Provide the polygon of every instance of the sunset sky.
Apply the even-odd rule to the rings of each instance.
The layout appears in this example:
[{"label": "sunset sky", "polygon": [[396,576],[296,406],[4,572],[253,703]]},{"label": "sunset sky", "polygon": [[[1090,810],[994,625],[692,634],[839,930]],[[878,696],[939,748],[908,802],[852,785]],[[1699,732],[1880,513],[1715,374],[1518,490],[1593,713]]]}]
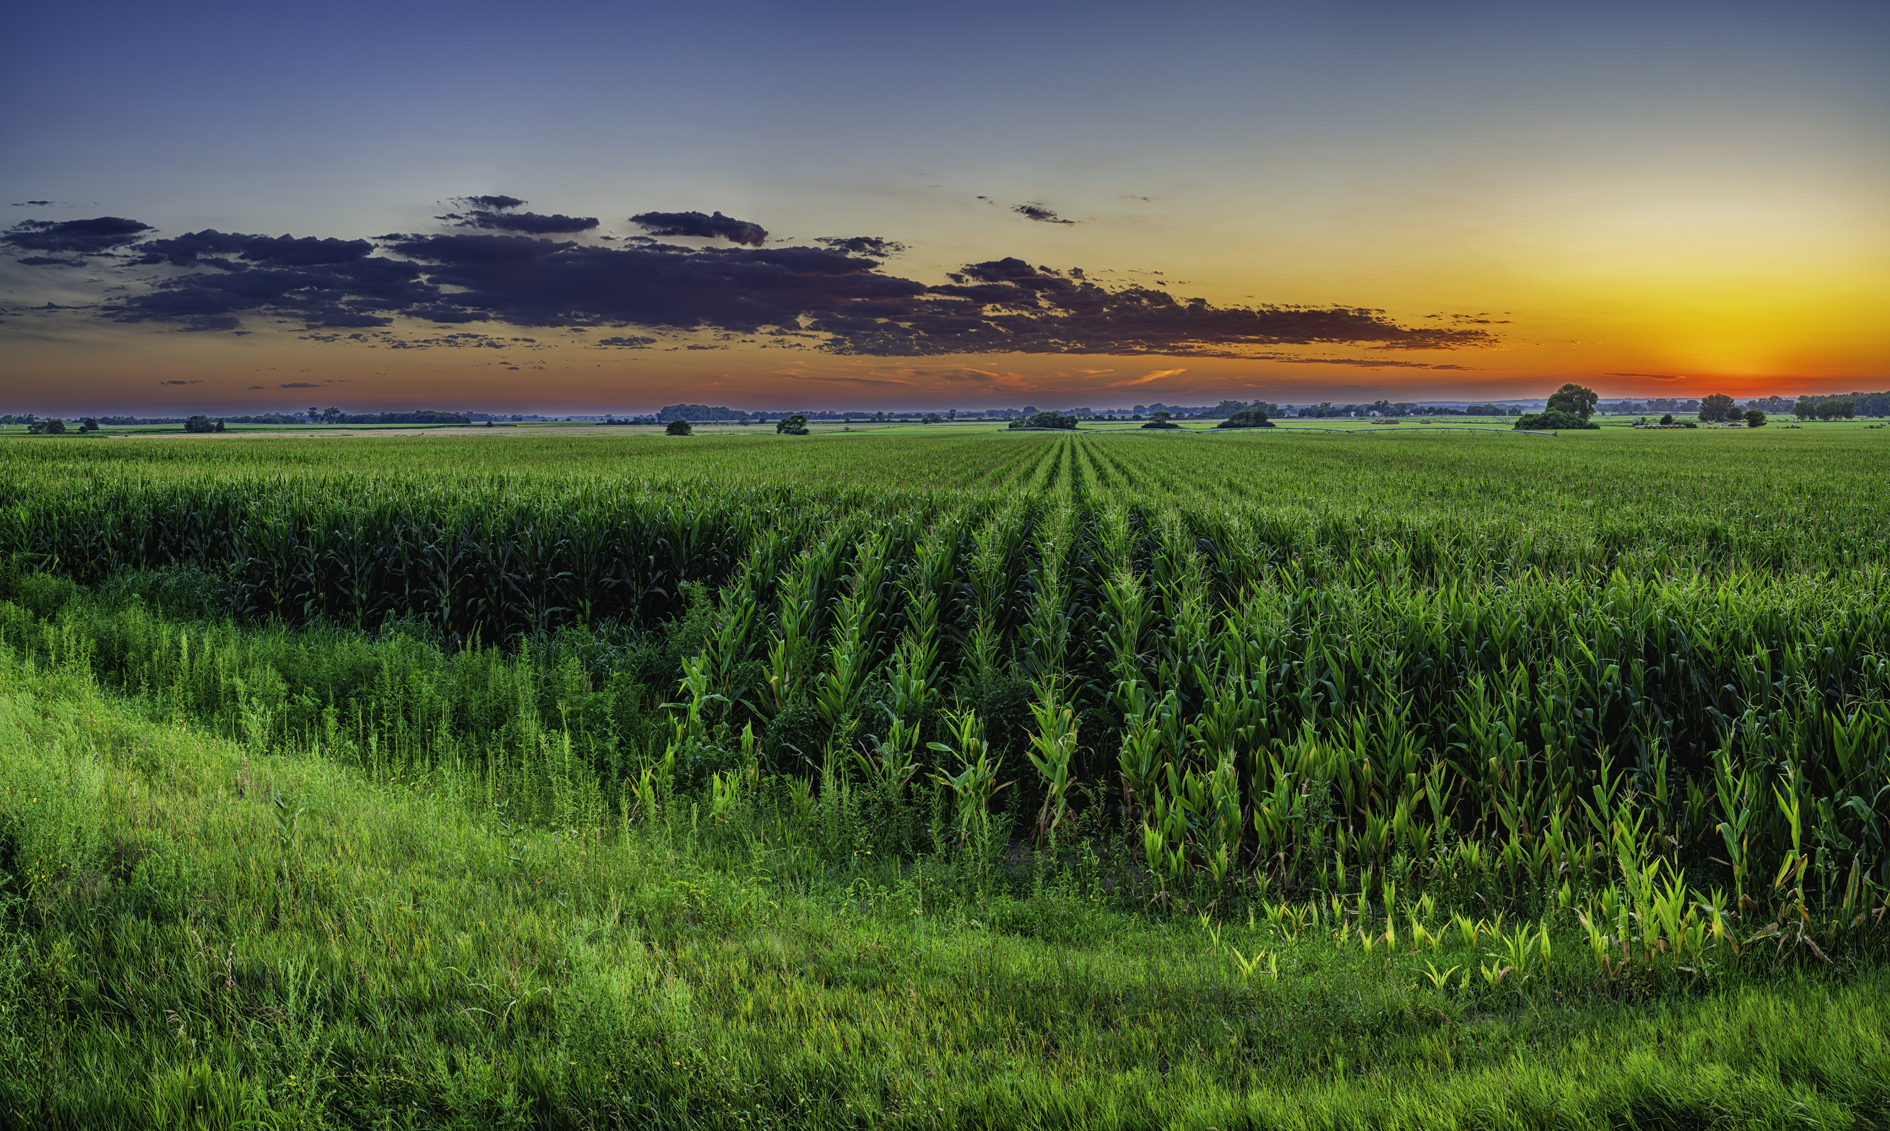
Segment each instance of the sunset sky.
[{"label": "sunset sky", "polygon": [[627,412],[683,401],[756,409],[951,407],[1534,397],[1575,379],[1610,397],[1819,392],[1890,388],[1890,6],[1883,3],[1136,3],[257,4],[47,4],[11,9],[0,49],[0,412],[230,414],[320,407]]}]

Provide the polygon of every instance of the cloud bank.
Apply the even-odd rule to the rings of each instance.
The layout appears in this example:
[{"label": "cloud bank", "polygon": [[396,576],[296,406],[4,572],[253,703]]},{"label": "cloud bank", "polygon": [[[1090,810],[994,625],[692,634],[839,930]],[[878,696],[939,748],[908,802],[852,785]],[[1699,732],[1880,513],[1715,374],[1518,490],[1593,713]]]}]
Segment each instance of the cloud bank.
[{"label": "cloud bank", "polygon": [[[245,318],[272,319],[315,331],[390,327],[398,320],[448,326],[482,322],[514,327],[603,328],[757,336],[783,346],[847,355],[902,357],[1008,353],[1258,357],[1270,346],[1346,345],[1393,351],[1456,349],[1494,344],[1492,332],[1468,326],[1404,326],[1371,308],[1284,305],[1222,306],[1135,284],[1105,287],[1074,268],[1063,272],[1010,257],[965,265],[936,285],[892,274],[882,264],[905,246],[877,236],[823,237],[810,246],[768,246],[765,228],[715,212],[640,213],[631,221],[652,233],[608,245],[550,236],[591,232],[597,220],[516,211],[526,201],[502,195],[457,199],[462,210],[442,217],[448,231],[346,239],[226,233],[211,229],[158,239],[150,225],[118,217],[18,223],[0,236],[23,265],[70,262],[17,252],[103,253],[129,293],[102,302],[90,312],[100,319],[204,331],[237,330]],[[599,346],[646,349],[656,342],[647,332],[600,338]],[[685,246],[662,242],[657,236],[715,237],[736,246]]]},{"label": "cloud bank", "polygon": [[0,236],[0,241],[19,249],[58,252],[100,253],[131,243],[143,233],[153,230],[152,226],[137,221],[119,217],[105,216],[89,219],[62,221],[28,220],[13,226]]},{"label": "cloud bank", "polygon": [[708,215],[695,211],[681,212],[646,212],[632,216],[629,221],[644,228],[654,237],[693,237],[725,239],[738,245],[759,247],[766,243],[768,232],[758,224],[725,216],[718,211]]}]

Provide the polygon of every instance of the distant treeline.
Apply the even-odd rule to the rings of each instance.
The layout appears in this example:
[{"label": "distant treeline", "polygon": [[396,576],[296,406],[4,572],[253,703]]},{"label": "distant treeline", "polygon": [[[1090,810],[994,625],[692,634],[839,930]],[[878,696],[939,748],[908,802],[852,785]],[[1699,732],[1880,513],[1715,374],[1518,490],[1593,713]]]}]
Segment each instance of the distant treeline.
[{"label": "distant treeline", "polygon": [[1390,402],[1382,399],[1375,402],[1355,404],[1335,404],[1328,401],[1295,409],[1289,405],[1284,413],[1275,415],[1291,415],[1303,418],[1434,416],[1453,415],[1498,417],[1520,415],[1523,410],[1518,406],[1508,406],[1491,403],[1469,405],[1463,408],[1420,404],[1412,402]]},{"label": "distant treeline", "polygon": [[1800,397],[1793,407],[1793,411],[1803,417],[1815,416],[1824,417],[1826,413],[1818,411],[1818,406],[1830,403],[1835,407],[1848,403],[1851,411],[1835,414],[1847,417],[1852,416],[1881,417],[1890,416],[1890,390],[1886,392],[1809,395]]},{"label": "distant treeline", "polygon": [[754,419],[751,414],[743,410],[730,409],[724,406],[678,404],[662,407],[655,417],[660,422],[683,420],[696,422],[738,421],[744,419]]},{"label": "distant treeline", "polygon": [[[1818,418],[1822,419],[1847,418],[1854,416],[1877,417],[1890,416],[1890,392],[1854,392],[1845,394],[1819,394],[1790,398],[1776,395],[1749,399],[1739,403],[1742,409],[1755,409],[1770,414],[1793,414],[1803,419]],[[1696,414],[1703,406],[1700,398],[1652,398],[1642,401],[1626,400],[1599,405],[1599,411],[1612,415],[1650,415],[1655,413]],[[1820,405],[1830,406],[1820,412]]]},{"label": "distant treeline", "polygon": [[[434,410],[349,414],[332,409],[316,417],[295,413],[273,413],[228,416],[213,418],[229,424],[270,425],[303,425],[311,422],[352,425],[385,424],[469,424],[473,422],[469,414]],[[193,417],[155,417],[143,418],[131,415],[93,417],[99,426],[184,425]],[[30,424],[40,419],[34,413],[0,416],[0,425]]]},{"label": "distant treeline", "polygon": [[[418,410],[407,412],[384,412],[376,413],[323,415],[323,423],[353,425],[386,424],[471,424],[471,418],[465,413],[430,410]],[[235,423],[277,423],[276,418],[272,415],[268,418],[229,417],[229,421]],[[284,417],[280,423],[299,423],[296,419]]]}]

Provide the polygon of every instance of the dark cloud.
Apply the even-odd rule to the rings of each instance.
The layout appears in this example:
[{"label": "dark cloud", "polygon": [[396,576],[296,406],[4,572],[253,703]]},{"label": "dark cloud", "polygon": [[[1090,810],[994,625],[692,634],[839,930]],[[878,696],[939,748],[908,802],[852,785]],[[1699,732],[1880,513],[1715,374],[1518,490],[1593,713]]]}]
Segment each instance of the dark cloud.
[{"label": "dark cloud", "polygon": [[1075,221],[1061,218],[1056,212],[1038,203],[1030,202],[1015,206],[1012,211],[1033,221],[1057,224],[1072,225]]},{"label": "dark cloud", "polygon": [[29,266],[60,266],[83,267],[87,265],[86,259],[76,257],[71,259],[45,256],[29,256],[18,259],[21,264]]},{"label": "dark cloud", "polygon": [[[513,232],[536,235],[569,234],[592,230],[599,226],[599,220],[594,217],[573,217],[560,214],[549,215],[497,211],[489,209],[477,209],[461,213],[449,213],[435,218],[452,222],[455,226],[487,230]],[[468,198],[476,201],[491,198]],[[496,199],[515,200],[509,197]]]},{"label": "dark cloud", "polygon": [[926,292],[923,284],[878,273],[875,261],[821,248],[742,250],[643,244],[608,248],[507,236],[451,235],[410,237],[391,248],[425,268],[431,285],[449,287],[428,310],[458,309],[512,324],[550,326],[605,326],[631,324],[682,329],[715,328],[747,333],[770,327],[800,328],[801,319],[826,317],[879,302],[900,311]]},{"label": "dark cloud", "polygon": [[848,254],[880,259],[892,258],[907,250],[907,244],[871,236],[842,237],[817,237],[814,242]]},{"label": "dark cloud", "polygon": [[760,247],[767,241],[768,232],[755,223],[724,216],[719,211],[706,215],[698,211],[683,212],[647,212],[632,216],[629,220],[658,237],[697,237],[726,239],[738,245]]},{"label": "dark cloud", "polygon": [[[96,309],[104,318],[196,330],[236,330],[246,315],[297,323],[307,332],[389,327],[399,318],[452,326],[485,322],[504,327],[597,328],[717,332],[733,342],[738,336],[805,339],[810,347],[846,355],[911,357],[982,353],[1251,356],[1283,346],[1346,346],[1388,351],[1451,349],[1489,345],[1498,339],[1481,327],[1454,325],[1403,326],[1376,310],[1350,307],[1220,306],[1143,284],[1100,284],[1074,268],[1064,272],[1011,257],[968,264],[934,286],[883,271],[882,260],[900,246],[879,237],[826,238],[814,246],[683,246],[641,236],[609,246],[502,232],[391,235],[372,241],[261,236],[209,230],[136,244],[118,263],[166,267],[168,274]],[[743,221],[696,213],[640,214],[635,220],[654,230],[711,234],[761,245],[767,233]],[[387,349],[477,344],[497,349],[501,339],[468,333],[417,339],[385,331],[373,337]],[[645,333],[598,339],[603,348],[647,348],[658,343]],[[1414,366],[1420,362],[1294,359],[1307,364]],[[27,238],[74,240],[84,235],[33,228]],[[97,232],[83,238],[126,240],[125,236]]]},{"label": "dark cloud", "polygon": [[318,388],[322,387],[320,383],[304,382],[291,382],[278,384],[279,388],[287,389]]},{"label": "dark cloud", "polygon": [[250,312],[303,319],[309,328],[357,328],[390,325],[389,313],[409,310],[435,297],[437,290],[420,282],[420,272],[414,265],[374,255],[371,241],[261,236],[207,230],[169,239],[148,241],[134,248],[139,264],[166,264],[197,269],[193,273],[158,282],[152,290],[110,308],[113,318],[126,322],[180,321],[199,329],[234,329],[240,324],[235,315]]},{"label": "dark cloud", "polygon": [[347,240],[289,236],[269,237],[226,233],[208,229],[173,238],[147,241],[135,248],[141,255],[134,261],[141,264],[167,263],[174,266],[191,266],[201,264],[232,270],[241,268],[228,260],[232,257],[251,263],[287,267],[313,267],[352,263],[365,258],[373,251],[373,244],[366,239]]},{"label": "dark cloud", "polygon": [[15,202],[12,206],[18,207],[29,206],[49,206],[53,203],[48,200],[31,200],[23,202]]},{"label": "dark cloud", "polygon": [[143,233],[154,230],[152,226],[127,218],[106,216],[88,219],[61,221],[28,220],[13,226],[0,235],[0,241],[25,250],[60,252],[98,253],[133,242]]},{"label": "dark cloud", "polygon": [[181,386],[202,383],[200,379],[198,380],[166,380],[158,382],[160,385],[171,386]]},{"label": "dark cloud", "polygon": [[505,195],[473,195],[455,198],[455,202],[461,203],[475,209],[503,211],[519,207],[529,202],[523,199]]},{"label": "dark cloud", "polygon": [[1362,308],[1281,306],[1217,307],[1202,299],[1183,299],[1138,285],[1112,290],[1089,281],[1061,277],[1014,258],[969,265],[952,276],[952,285],[929,288],[926,301],[913,304],[911,317],[825,319],[812,326],[833,335],[825,347],[834,352],[887,355],[985,352],[1207,355],[1242,356],[1256,345],[1365,344],[1394,349],[1445,349],[1487,344],[1495,340],[1484,331],[1401,327],[1379,311]]}]

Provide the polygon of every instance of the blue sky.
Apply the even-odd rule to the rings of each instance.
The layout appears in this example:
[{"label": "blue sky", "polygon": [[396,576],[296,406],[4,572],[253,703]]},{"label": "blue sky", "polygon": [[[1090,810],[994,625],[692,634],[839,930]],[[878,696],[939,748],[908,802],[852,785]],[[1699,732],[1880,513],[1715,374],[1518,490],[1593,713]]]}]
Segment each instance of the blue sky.
[{"label": "blue sky", "polygon": [[[1273,305],[1380,312],[1333,332],[1273,323],[1206,338],[1178,324],[1131,339],[1039,304],[1025,353],[999,347],[1015,327],[891,346],[827,329],[772,352],[723,312],[639,324],[640,306],[578,298],[570,318],[496,299],[479,322],[428,323],[438,304],[375,305],[352,340],[293,301],[238,308],[191,326],[126,312],[127,297],[259,267],[139,262],[129,241],[71,266],[17,240],[0,271],[0,396],[24,408],[268,407],[284,384],[324,384],[351,404],[626,409],[687,398],[776,405],[1082,403],[1219,395],[1281,399],[1537,394],[1570,377],[1612,393],[1882,386],[1887,333],[1877,312],[1890,281],[1890,9],[1880,4],[1004,5],[207,5],[52,5],[12,14],[0,47],[0,90],[12,110],[0,136],[0,209],[10,225],[130,217],[164,240],[202,231],[359,239],[452,233],[453,197],[501,193],[529,201],[514,211],[598,218],[597,228],[560,237],[603,252],[647,231],[628,220],[645,212],[720,212],[766,228],[770,249],[867,234],[905,245],[870,275],[944,288],[966,266],[1015,260],[1116,295],[1136,287],[1230,312]],[[694,253],[756,251],[686,237],[668,245]],[[491,350],[436,344],[448,333],[483,335]],[[655,340],[643,348],[600,349],[602,337]],[[1406,333],[1447,324],[1481,336]]]}]

